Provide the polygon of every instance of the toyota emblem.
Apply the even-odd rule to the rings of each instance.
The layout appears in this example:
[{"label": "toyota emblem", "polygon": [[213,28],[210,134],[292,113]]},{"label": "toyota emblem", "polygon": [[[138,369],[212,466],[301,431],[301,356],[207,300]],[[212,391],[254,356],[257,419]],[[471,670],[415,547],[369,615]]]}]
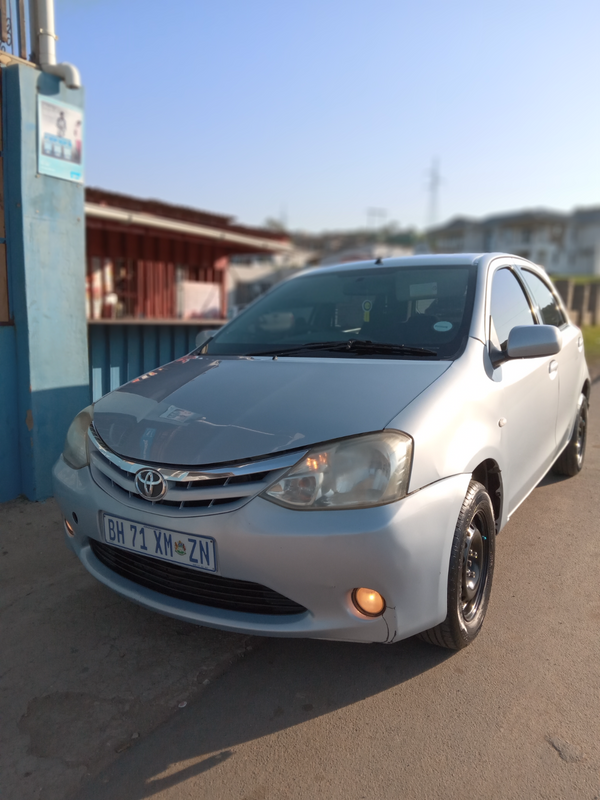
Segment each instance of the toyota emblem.
[{"label": "toyota emblem", "polygon": [[167,485],[163,477],[157,470],[145,468],[137,472],[135,479],[135,486],[138,492],[143,498],[152,502],[157,502],[164,496],[167,490]]}]

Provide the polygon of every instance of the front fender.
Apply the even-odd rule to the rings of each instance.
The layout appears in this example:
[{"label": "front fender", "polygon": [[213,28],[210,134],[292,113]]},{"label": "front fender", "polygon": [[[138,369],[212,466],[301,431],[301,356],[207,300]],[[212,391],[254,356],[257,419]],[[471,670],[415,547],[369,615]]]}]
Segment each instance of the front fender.
[{"label": "front fender", "polygon": [[499,396],[485,368],[485,346],[477,340],[470,339],[464,354],[438,379],[392,420],[386,426],[405,432],[413,438],[413,460],[409,488],[411,492],[448,477],[460,474],[471,474],[480,463],[488,459],[495,461],[501,470],[503,465],[502,429],[499,423],[500,417]]}]

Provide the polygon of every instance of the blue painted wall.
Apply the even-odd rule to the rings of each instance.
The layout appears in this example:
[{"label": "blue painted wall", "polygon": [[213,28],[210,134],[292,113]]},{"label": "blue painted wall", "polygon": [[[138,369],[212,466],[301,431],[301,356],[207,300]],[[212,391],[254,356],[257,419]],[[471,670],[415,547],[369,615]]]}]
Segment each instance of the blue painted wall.
[{"label": "blue painted wall", "polygon": [[89,331],[90,384],[94,401],[110,391],[148,371],[185,355],[196,348],[196,337],[199,332],[206,329],[206,325],[188,325],[140,324],[90,323]]},{"label": "blue painted wall", "polygon": [[[66,431],[75,414],[90,401],[85,310],[85,227],[83,186],[71,182],[37,174],[37,101],[39,93],[82,108],[83,90],[68,90],[58,78],[23,65],[15,65],[2,69],[5,199],[9,294],[14,322],[14,362],[8,361],[7,378],[12,386],[16,404],[16,451],[12,460],[20,475],[18,491],[11,483],[11,496],[22,493],[32,500],[42,500],[52,494],[51,469],[62,450]],[[4,334],[1,353],[3,368],[5,354],[10,352],[10,334]],[[0,484],[0,501],[11,499]],[[0,420],[0,440],[5,434],[4,423]]]}]

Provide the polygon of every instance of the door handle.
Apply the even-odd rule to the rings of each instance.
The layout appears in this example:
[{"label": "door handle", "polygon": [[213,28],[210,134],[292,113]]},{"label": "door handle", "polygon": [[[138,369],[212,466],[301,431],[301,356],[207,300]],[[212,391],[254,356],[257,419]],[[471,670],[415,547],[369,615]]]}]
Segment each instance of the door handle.
[{"label": "door handle", "polygon": [[556,374],[558,370],[558,362],[554,359],[550,362],[549,367],[549,374],[552,375]]}]

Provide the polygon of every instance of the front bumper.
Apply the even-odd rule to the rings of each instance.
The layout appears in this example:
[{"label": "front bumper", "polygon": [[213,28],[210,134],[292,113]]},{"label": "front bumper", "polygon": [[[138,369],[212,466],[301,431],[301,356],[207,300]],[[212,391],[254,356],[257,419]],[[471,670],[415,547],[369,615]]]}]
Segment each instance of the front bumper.
[{"label": "front bumper", "polygon": [[[75,535],[65,539],[91,574],[119,594],[143,606],[175,618],[228,631],[271,636],[306,637],[369,642],[392,642],[425,630],[442,621],[446,615],[448,563],[456,521],[469,484],[470,475],[458,475],[436,482],[388,506],[365,509],[326,511],[299,511],[286,509],[257,497],[237,510],[198,517],[167,516],[132,508],[105,493],[92,479],[89,469],[73,470],[60,458],[53,470],[55,496]],[[218,609],[176,599],[141,586],[113,572],[96,558],[90,546],[89,539],[102,541],[101,512],[140,521],[144,525],[209,536],[216,540],[218,572],[225,577],[263,584],[307,608],[303,614],[279,617]],[[359,615],[351,601],[351,591],[359,585],[378,590],[388,605],[382,617],[372,619]]]}]

